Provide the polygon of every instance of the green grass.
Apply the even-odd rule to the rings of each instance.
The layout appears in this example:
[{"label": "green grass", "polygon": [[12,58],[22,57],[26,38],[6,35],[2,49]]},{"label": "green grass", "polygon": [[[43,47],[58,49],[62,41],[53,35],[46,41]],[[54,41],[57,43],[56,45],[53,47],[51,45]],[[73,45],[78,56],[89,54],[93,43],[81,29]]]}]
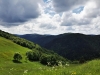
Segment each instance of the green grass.
[{"label": "green grass", "polygon": [[92,61],[91,61],[87,63],[80,65],[72,65],[72,64],[68,66],[64,66],[60,67],[62,66],[54,67],[50,67],[44,66],[37,62],[31,62],[18,64],[12,63],[11,62],[6,64],[2,66],[0,66],[0,75],[99,75],[100,73],[100,60],[94,60]]},{"label": "green grass", "polygon": [[[22,47],[12,42],[11,41],[4,38],[0,37],[0,75],[100,75],[100,60],[93,60],[83,64],[69,64],[69,66],[65,65],[67,66],[50,67],[45,66],[41,64],[38,62],[29,62],[31,61],[25,62],[25,54],[29,49]],[[13,56],[15,52],[20,52],[21,55],[22,53],[23,58],[22,63],[14,63],[12,62],[13,58]]]},{"label": "green grass", "polygon": [[25,48],[16,44],[11,41],[4,38],[0,37],[0,59],[2,59],[2,61],[0,61],[0,62],[4,62],[5,60],[9,61],[12,60],[13,56],[15,52],[20,52],[20,55],[21,53],[24,57],[25,55],[25,53],[30,49],[26,48]]}]

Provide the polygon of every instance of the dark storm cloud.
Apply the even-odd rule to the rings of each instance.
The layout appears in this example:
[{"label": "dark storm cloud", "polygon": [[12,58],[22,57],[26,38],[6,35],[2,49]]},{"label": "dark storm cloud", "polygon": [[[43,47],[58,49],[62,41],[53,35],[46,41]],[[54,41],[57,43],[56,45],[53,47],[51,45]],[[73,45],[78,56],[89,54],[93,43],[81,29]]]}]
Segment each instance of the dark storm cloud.
[{"label": "dark storm cloud", "polygon": [[22,23],[28,21],[28,20],[33,18],[33,19],[38,17],[40,14],[40,13],[38,5],[39,0],[0,0],[0,25],[10,26],[15,25],[19,24],[17,23]]},{"label": "dark storm cloud", "polygon": [[60,12],[67,11],[71,9],[76,6],[84,4],[86,1],[87,0],[53,0],[53,5],[56,12]]}]

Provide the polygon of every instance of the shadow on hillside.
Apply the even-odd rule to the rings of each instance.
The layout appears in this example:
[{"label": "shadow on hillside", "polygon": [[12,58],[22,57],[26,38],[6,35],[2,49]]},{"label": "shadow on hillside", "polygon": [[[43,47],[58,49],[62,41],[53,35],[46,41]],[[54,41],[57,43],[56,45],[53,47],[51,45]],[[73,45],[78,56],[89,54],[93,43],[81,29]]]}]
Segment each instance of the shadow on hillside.
[{"label": "shadow on hillside", "polygon": [[21,61],[13,60],[11,60],[15,63],[23,63]]}]

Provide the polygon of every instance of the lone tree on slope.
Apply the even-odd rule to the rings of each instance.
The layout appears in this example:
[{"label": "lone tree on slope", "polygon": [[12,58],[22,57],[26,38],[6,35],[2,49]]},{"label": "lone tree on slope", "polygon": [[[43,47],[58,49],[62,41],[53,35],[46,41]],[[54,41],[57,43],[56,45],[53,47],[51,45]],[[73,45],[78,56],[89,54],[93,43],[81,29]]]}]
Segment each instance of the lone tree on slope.
[{"label": "lone tree on slope", "polygon": [[20,53],[15,53],[13,57],[15,61],[19,61],[18,62],[23,59],[22,58],[22,57]]}]

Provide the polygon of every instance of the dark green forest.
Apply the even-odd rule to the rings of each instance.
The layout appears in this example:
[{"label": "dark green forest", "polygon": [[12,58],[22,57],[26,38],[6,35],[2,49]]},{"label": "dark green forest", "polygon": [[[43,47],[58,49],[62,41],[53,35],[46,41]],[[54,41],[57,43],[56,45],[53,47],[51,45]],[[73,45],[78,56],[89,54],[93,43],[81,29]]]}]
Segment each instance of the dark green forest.
[{"label": "dark green forest", "polygon": [[52,35],[42,35],[34,34],[20,35],[20,37],[21,37],[34,42],[37,43],[45,48],[52,50],[62,56],[66,58],[68,58],[68,59],[73,61],[74,60],[89,60],[96,59],[100,58],[100,35],[86,35],[78,33],[64,33],[66,34],[54,35],[56,36]]}]

